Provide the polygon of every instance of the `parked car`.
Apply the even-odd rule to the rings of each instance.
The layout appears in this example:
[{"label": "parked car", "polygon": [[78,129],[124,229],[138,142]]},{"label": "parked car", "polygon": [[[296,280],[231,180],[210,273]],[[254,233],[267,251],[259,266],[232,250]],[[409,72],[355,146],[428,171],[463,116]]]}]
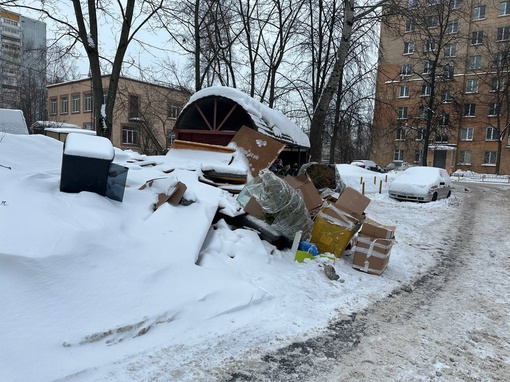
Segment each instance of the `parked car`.
[{"label": "parked car", "polygon": [[412,166],[407,162],[405,162],[401,160],[394,160],[385,166],[383,169],[385,172],[392,171],[402,171]]},{"label": "parked car", "polygon": [[364,168],[368,170],[379,172],[384,172],[384,170],[377,164],[373,161],[369,160],[356,160],[352,162],[351,161],[351,165],[355,165],[359,167]]},{"label": "parked car", "polygon": [[420,166],[412,167],[405,170],[390,184],[388,192],[390,197],[398,200],[422,202],[428,202],[450,197],[452,189],[452,185],[450,177],[446,170],[441,168]]}]

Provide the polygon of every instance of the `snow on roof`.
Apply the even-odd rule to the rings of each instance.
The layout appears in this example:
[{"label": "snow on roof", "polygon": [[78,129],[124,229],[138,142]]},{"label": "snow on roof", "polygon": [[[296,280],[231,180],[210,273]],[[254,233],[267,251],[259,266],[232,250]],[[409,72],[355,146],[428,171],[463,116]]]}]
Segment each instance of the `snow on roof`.
[{"label": "snow on roof", "polygon": [[58,133],[74,133],[92,135],[96,135],[96,132],[92,130],[83,129],[78,127],[47,127],[43,130]]},{"label": "snow on roof", "polygon": [[107,138],[103,137],[89,135],[85,134],[69,133],[66,139],[64,150],[64,154],[69,155],[109,160],[113,160],[114,154],[114,150],[111,142]]},{"label": "snow on roof", "polygon": [[4,132],[14,134],[28,134],[28,130],[24,116],[22,110],[8,109],[0,109],[0,132]]},{"label": "snow on roof", "polygon": [[183,110],[188,106],[199,99],[211,96],[220,96],[230,99],[243,107],[246,112],[250,114],[251,118],[258,127],[258,131],[269,136],[290,140],[296,144],[305,147],[310,147],[310,142],[308,136],[293,122],[287,118],[284,114],[265,105],[251,97],[247,94],[237,89],[223,86],[213,86],[201,90],[192,95]]},{"label": "snow on roof", "polygon": [[35,121],[31,126],[31,128],[37,127],[52,128],[69,128],[82,129],[78,125],[70,123],[61,122],[53,121]]}]

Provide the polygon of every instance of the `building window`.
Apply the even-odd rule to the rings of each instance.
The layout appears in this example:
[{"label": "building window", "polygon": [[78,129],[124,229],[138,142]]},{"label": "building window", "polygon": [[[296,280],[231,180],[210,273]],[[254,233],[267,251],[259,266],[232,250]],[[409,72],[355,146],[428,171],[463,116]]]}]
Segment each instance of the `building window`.
[{"label": "building window", "polygon": [[456,57],[456,44],[454,43],[450,43],[452,44],[446,44],[444,47],[444,57]]},{"label": "building window", "polygon": [[483,164],[486,165],[495,165],[496,163],[496,151],[485,151],[484,154],[484,160]]},{"label": "building window", "polygon": [[507,27],[501,27],[497,28],[497,36],[496,40],[499,41],[508,41],[510,38],[510,26],[505,26]]},{"label": "building window", "polygon": [[67,114],[68,112],[68,96],[61,96],[60,101],[61,106],[60,110],[60,114]]},{"label": "building window", "polygon": [[508,15],[510,14],[510,1],[503,1],[505,2],[500,2],[499,9],[499,16],[503,16]]},{"label": "building window", "polygon": [[79,113],[80,111],[80,96],[79,94],[75,94],[73,95],[72,96],[72,113]]},{"label": "building window", "polygon": [[427,119],[427,112],[425,112],[429,109],[424,106],[419,106],[419,109],[418,118],[423,120]]},{"label": "building window", "polygon": [[84,112],[91,112],[92,110],[92,93],[85,93],[84,96]]},{"label": "building window", "polygon": [[453,65],[445,65],[443,68],[443,79],[446,80],[452,80],[454,76],[454,69]]},{"label": "building window", "polygon": [[432,66],[432,62],[429,60],[425,60],[424,62],[423,69],[423,73],[424,75],[428,75],[431,74]]},{"label": "building window", "polygon": [[479,30],[471,33],[471,44],[474,45],[479,45],[483,43],[483,30]]},{"label": "building window", "polygon": [[409,85],[401,85],[399,91],[399,98],[407,98],[409,97],[410,87]]},{"label": "building window", "polygon": [[493,92],[497,92],[503,90],[502,87],[502,82],[500,78],[496,77],[491,79],[491,91]]},{"label": "building window", "polygon": [[500,103],[489,103],[489,107],[488,116],[496,116],[500,115],[501,110],[501,106]]},{"label": "building window", "polygon": [[399,141],[405,140],[405,132],[404,128],[397,128],[396,133],[396,140]]},{"label": "building window", "polygon": [[474,103],[468,103],[464,105],[464,116],[469,117],[474,117],[475,115],[476,108],[476,104]]},{"label": "building window", "polygon": [[493,55],[493,67],[503,67],[507,65],[507,57],[505,53],[503,52],[498,52]]},{"label": "building window", "polygon": [[448,114],[445,113],[438,116],[438,124],[441,126],[448,126],[449,124],[449,114]]},{"label": "building window", "polygon": [[411,76],[412,74],[412,65],[410,64],[403,64],[401,68],[401,75],[406,76]]},{"label": "building window", "polygon": [[464,141],[471,141],[473,140],[473,136],[474,130],[472,127],[463,127],[465,128],[461,128],[461,140]]},{"label": "building window", "polygon": [[450,9],[455,10],[460,9],[462,5],[462,0],[450,0]]},{"label": "building window", "polygon": [[431,85],[427,83],[426,83],[422,85],[421,90],[421,96],[430,96],[431,92]]},{"label": "building window", "polygon": [[50,101],[50,115],[57,115],[58,107],[58,99],[56,98],[51,98]]},{"label": "building window", "polygon": [[417,129],[416,132],[416,136],[415,140],[418,141],[422,141],[424,138],[424,129]]},{"label": "building window", "polygon": [[426,24],[427,28],[436,28],[438,25],[438,17],[437,15],[433,15],[431,16],[427,16],[425,19]]},{"label": "building window", "polygon": [[83,128],[87,130],[93,130],[93,126],[91,122],[88,122],[83,124]]},{"label": "building window", "polygon": [[486,6],[484,5],[480,5],[482,6],[477,6],[473,8],[473,21],[485,19]]},{"label": "building window", "polygon": [[436,44],[434,39],[426,39],[424,45],[424,51],[427,52],[433,52],[435,49]]},{"label": "building window", "polygon": [[129,119],[134,118],[140,118],[139,99],[140,98],[136,95],[130,95],[129,98]]},{"label": "building window", "polygon": [[123,126],[122,129],[122,143],[128,145],[138,145],[139,143],[139,133],[138,128],[134,127],[127,126]]},{"label": "building window", "polygon": [[438,143],[444,143],[442,144],[448,143],[448,135],[444,134],[440,134],[438,133],[435,137],[435,142]]},{"label": "building window", "polygon": [[168,110],[167,111],[167,117],[171,119],[176,119],[178,116],[181,110],[181,107],[177,105],[170,103],[168,103],[167,106]]},{"label": "building window", "polygon": [[457,33],[459,25],[458,20],[450,20],[452,21],[448,21],[446,31],[447,34]]},{"label": "building window", "polygon": [[398,110],[398,119],[407,119],[408,117],[408,107],[399,107]]},{"label": "building window", "polygon": [[415,152],[414,159],[414,163],[421,163],[422,157],[422,150],[420,150],[416,149]]},{"label": "building window", "polygon": [[480,69],[481,67],[481,55],[476,55],[472,56],[469,56],[468,61],[468,65],[469,69]]},{"label": "building window", "polygon": [[404,53],[402,54],[412,54],[414,51],[414,42],[404,42]]},{"label": "building window", "polygon": [[486,141],[497,141],[499,138],[499,133],[497,129],[493,127],[489,126],[486,130]]},{"label": "building window", "polygon": [[466,81],[466,93],[477,93],[478,91],[478,79],[472,79]]},{"label": "building window", "polygon": [[393,160],[403,160],[404,156],[404,150],[400,149],[397,149],[394,151],[394,155]]},{"label": "building window", "polygon": [[415,29],[414,23],[411,19],[407,19],[406,22],[405,28],[405,32],[413,32]]},{"label": "building window", "polygon": [[453,98],[452,95],[452,91],[450,90],[443,90],[441,93],[441,102],[444,103],[448,103],[452,102]]},{"label": "building window", "polygon": [[470,165],[471,163],[471,151],[467,150],[461,150],[459,153],[459,164],[466,165]]}]

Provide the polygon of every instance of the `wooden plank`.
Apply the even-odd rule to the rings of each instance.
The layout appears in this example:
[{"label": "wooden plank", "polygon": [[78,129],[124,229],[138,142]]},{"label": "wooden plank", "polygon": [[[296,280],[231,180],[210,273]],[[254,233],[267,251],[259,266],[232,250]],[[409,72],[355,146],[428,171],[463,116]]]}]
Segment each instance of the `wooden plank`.
[{"label": "wooden plank", "polygon": [[235,149],[231,147],[222,146],[196,142],[179,140],[174,140],[172,144],[171,149],[182,149],[199,150],[216,152],[227,153],[234,153]]}]

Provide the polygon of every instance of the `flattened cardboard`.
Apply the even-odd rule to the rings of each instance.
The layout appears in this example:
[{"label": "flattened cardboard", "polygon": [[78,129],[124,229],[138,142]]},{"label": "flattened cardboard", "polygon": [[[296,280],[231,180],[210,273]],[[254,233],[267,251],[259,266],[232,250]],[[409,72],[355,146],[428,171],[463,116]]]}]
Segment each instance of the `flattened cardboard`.
[{"label": "flattened cardboard", "polygon": [[295,189],[300,190],[304,200],[307,210],[311,211],[321,206],[323,202],[321,197],[308,175],[306,173],[300,175],[296,177],[288,176],[290,175],[285,176],[284,180]]},{"label": "flattened cardboard", "polygon": [[375,238],[390,239],[394,237],[396,226],[388,226],[380,224],[371,219],[366,219],[363,224],[359,233],[365,236],[369,236]]},{"label": "flattened cardboard", "polygon": [[[166,202],[173,205],[178,205],[182,198],[187,188],[185,184],[179,181],[178,180],[176,186],[170,194],[160,193],[158,195],[158,199],[156,203],[154,203],[153,209],[156,210],[163,204]],[[146,181],[146,183],[139,187],[139,190],[142,190],[148,187],[151,187],[154,181],[158,179],[166,179],[164,178],[156,178]]]},{"label": "flattened cardboard", "polygon": [[349,187],[345,187],[338,199],[334,204],[338,208],[354,216],[359,216],[363,215],[364,211],[369,204],[371,200],[357,191],[353,188]]},{"label": "flattened cardboard", "polygon": [[253,177],[258,176],[260,171],[263,169],[269,168],[286,146],[285,145],[253,129],[244,126],[243,125],[235,135],[232,140],[237,146],[239,148],[241,148],[249,163],[251,173]]}]

